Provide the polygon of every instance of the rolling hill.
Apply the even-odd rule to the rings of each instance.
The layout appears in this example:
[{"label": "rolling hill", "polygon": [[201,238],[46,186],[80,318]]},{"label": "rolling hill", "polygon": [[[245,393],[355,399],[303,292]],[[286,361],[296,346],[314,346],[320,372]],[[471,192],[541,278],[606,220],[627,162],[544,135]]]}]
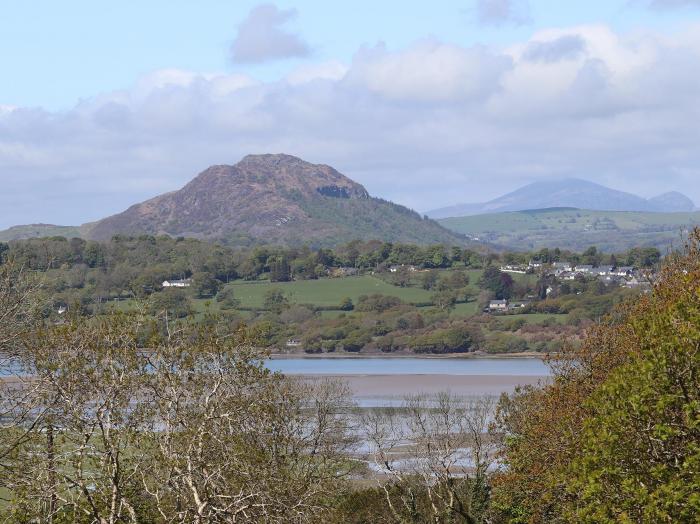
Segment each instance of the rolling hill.
[{"label": "rolling hill", "polygon": [[[123,212],[82,227],[63,230],[79,236],[97,240],[108,239],[117,234],[132,235],[148,234],[193,237],[240,245],[263,243],[286,245],[332,246],[355,239],[376,239],[386,241],[426,244],[438,243],[465,244],[465,238],[407,208],[369,195],[365,188],[329,166],[309,163],[293,156],[281,154],[248,155],[235,165],[217,165],[208,168],[182,188],[135,205]],[[44,231],[61,231],[60,226],[42,226]],[[33,228],[36,234],[42,228]]]},{"label": "rolling hill", "polygon": [[0,232],[0,242],[6,242],[20,239],[50,237],[53,236],[62,236],[68,238],[85,236],[88,228],[80,226],[63,226],[47,224],[32,224],[28,225],[15,226]]},{"label": "rolling hill", "polygon": [[700,212],[666,213],[642,212],[600,211],[568,208],[552,208],[546,209],[498,213],[441,219],[443,226],[482,242],[488,242],[509,250],[530,250],[555,247],[580,251],[592,245],[607,252],[620,251],[634,247],[654,246],[664,251],[672,245],[678,246],[687,230],[694,225],[700,225]]},{"label": "rolling hill", "polygon": [[564,179],[566,180],[536,182],[525,186],[488,202],[473,204],[461,204],[429,211],[427,215],[434,219],[513,211],[567,207],[582,209],[613,211],[668,212],[692,212],[696,207],[690,199],[678,192],[665,193],[648,200],[633,194],[608,188],[589,181],[577,179]]}]

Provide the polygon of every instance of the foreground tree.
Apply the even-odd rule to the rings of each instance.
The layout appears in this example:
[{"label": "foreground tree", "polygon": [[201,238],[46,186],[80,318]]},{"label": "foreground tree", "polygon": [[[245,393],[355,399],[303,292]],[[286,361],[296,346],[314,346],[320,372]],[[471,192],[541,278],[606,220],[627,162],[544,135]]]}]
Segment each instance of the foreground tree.
[{"label": "foreground tree", "polygon": [[580,346],[575,346],[552,362],[554,374],[552,385],[527,389],[501,401],[499,418],[504,434],[504,458],[507,468],[495,480],[495,511],[500,522],[694,522],[700,512],[700,337],[700,230],[692,234],[685,255],[670,256],[651,293],[618,309],[612,317],[591,329]]},{"label": "foreground tree", "polygon": [[487,472],[493,463],[495,447],[488,433],[488,422],[495,406],[491,398],[465,399],[444,392],[434,396],[421,395],[408,397],[400,409],[368,410],[361,418],[361,425],[370,445],[370,458],[379,474],[378,489],[362,495],[373,502],[374,520],[365,520],[366,509],[350,507],[354,514],[346,522],[439,523],[470,523],[485,522],[489,493]]},{"label": "foreground tree", "polygon": [[[16,442],[11,453],[6,453],[0,484],[8,498],[0,516],[14,522],[235,522],[317,522],[329,510],[331,499],[352,467],[344,452],[352,442],[347,436],[348,392],[339,384],[324,382],[310,384],[291,381],[264,369],[259,352],[249,344],[242,331],[232,335],[211,322],[197,324],[156,322],[139,315],[113,315],[102,318],[77,318],[41,329],[26,340],[23,372],[28,376],[14,387],[23,394],[13,408],[42,414],[30,422],[17,417],[1,428],[0,439]],[[17,434],[26,435],[20,442],[13,436]]]},{"label": "foreground tree", "polygon": [[11,260],[0,259],[0,488],[2,488],[2,479],[7,479],[13,472],[19,450],[28,445],[41,425],[46,414],[46,407],[39,402],[36,384],[25,381],[20,372],[23,366],[22,339],[38,325],[42,309],[42,301],[40,295],[40,283]]},{"label": "foreground tree", "polygon": [[603,522],[626,520],[637,522],[691,522],[700,517],[700,252],[696,243],[685,259],[672,262],[665,272],[652,297],[636,308],[627,321],[636,343],[634,356],[629,363],[614,370],[602,386],[595,391],[588,403],[591,413],[584,422],[581,453],[572,464],[573,480],[569,490],[576,495],[577,504],[568,510],[572,520]]},{"label": "foreground tree", "polygon": [[21,348],[21,336],[31,330],[37,323],[43,304],[40,294],[42,283],[38,280],[23,267],[10,260],[5,261],[0,257],[0,355],[5,356],[16,355]]}]

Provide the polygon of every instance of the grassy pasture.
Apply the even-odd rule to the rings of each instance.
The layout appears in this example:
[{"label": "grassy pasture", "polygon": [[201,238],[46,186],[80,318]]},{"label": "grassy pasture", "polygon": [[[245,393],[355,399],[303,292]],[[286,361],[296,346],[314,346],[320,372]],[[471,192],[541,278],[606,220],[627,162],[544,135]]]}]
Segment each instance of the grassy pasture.
[{"label": "grassy pasture", "polygon": [[339,305],[343,298],[348,297],[356,303],[360,296],[378,293],[397,297],[406,302],[411,303],[429,302],[432,292],[412,287],[403,288],[389,284],[378,278],[371,276],[359,276],[334,279],[327,279],[309,280],[280,283],[262,282],[236,282],[228,285],[233,289],[235,297],[241,301],[241,306],[245,308],[259,308],[263,306],[265,293],[273,288],[281,289],[287,296],[291,303],[311,304],[321,307],[331,308]]},{"label": "grassy pasture", "polygon": [[456,304],[454,308],[451,313],[451,316],[456,317],[466,317],[474,315],[478,312],[478,305],[476,301],[471,301],[469,302]]},{"label": "grassy pasture", "polygon": [[[315,280],[304,280],[289,282],[271,282],[266,280],[254,281],[236,281],[226,285],[232,289],[236,298],[240,300],[241,314],[246,318],[250,317],[252,309],[263,309],[265,294],[271,289],[282,289],[291,304],[308,304],[327,310],[320,313],[326,318],[335,318],[344,311],[334,310],[346,296],[356,304],[361,295],[380,294],[397,297],[409,304],[429,304],[434,291],[421,289],[420,273],[412,275],[411,287],[402,287],[391,284],[377,277],[369,275],[339,278],[326,278]],[[192,299],[192,306],[195,312],[200,314],[207,310],[218,311],[220,306],[214,297],[203,299]],[[461,317],[472,316],[478,312],[477,302],[473,299],[466,303],[458,303],[452,312],[452,316]],[[480,290],[477,285],[483,270],[466,270],[470,280],[468,288],[471,296],[475,298]],[[113,308],[124,311],[131,309],[134,305],[133,299],[110,303]],[[511,274],[516,283],[536,279],[534,275]],[[447,274],[451,270],[439,270],[441,275]]]}]

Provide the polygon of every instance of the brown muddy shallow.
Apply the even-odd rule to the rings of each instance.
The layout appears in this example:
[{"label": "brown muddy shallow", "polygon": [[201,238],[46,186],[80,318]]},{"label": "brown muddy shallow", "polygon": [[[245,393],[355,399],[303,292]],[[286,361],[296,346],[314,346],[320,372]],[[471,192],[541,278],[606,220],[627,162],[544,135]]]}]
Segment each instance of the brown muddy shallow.
[{"label": "brown muddy shallow", "polygon": [[304,380],[321,380],[325,378],[335,378],[345,381],[353,391],[353,395],[357,400],[376,398],[399,398],[417,393],[433,394],[444,391],[449,391],[455,395],[464,396],[499,395],[504,392],[511,392],[519,385],[535,385],[548,379],[544,376],[510,375],[456,375],[434,374],[415,374],[409,375],[309,375],[303,376]]}]

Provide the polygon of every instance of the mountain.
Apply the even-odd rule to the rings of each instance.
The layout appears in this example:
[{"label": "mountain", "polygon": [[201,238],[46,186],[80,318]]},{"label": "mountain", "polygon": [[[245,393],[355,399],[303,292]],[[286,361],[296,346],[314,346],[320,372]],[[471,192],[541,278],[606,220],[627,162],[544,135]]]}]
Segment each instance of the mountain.
[{"label": "mountain", "polygon": [[659,195],[648,200],[649,203],[659,211],[668,212],[692,212],[695,208],[694,202],[684,195],[676,191],[672,191]]},{"label": "mountain", "polygon": [[648,200],[633,194],[608,188],[599,184],[579,179],[566,179],[558,181],[546,181],[532,183],[507,194],[485,203],[469,204],[462,204],[430,211],[426,214],[433,219],[503,212],[566,207],[593,210],[618,211],[669,212],[692,211],[695,207],[692,201],[678,192],[667,193]]},{"label": "mountain", "polygon": [[181,189],[132,206],[122,213],[97,221],[84,228],[82,236],[90,239],[105,240],[117,234],[132,235],[146,234],[194,237],[241,245],[260,243],[291,245],[331,246],[355,239],[374,239],[397,242],[465,244],[465,238],[407,208],[369,195],[365,188],[327,165],[312,164],[292,156],[281,154],[248,155],[235,165],[217,165],[208,168]]}]

